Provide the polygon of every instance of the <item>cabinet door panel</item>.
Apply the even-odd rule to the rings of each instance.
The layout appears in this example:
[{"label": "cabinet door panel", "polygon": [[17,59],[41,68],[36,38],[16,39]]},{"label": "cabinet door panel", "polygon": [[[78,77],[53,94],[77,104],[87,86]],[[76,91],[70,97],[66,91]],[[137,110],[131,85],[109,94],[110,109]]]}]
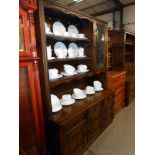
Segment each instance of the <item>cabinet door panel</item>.
[{"label": "cabinet door panel", "polygon": [[88,122],[88,126],[89,136],[90,139],[97,134],[100,129],[100,116],[98,115],[96,116],[91,117],[93,118],[89,118]]},{"label": "cabinet door panel", "polygon": [[78,155],[80,150],[81,150],[86,143],[87,142],[87,138],[86,133],[87,135],[86,123],[84,119],[83,121],[82,121],[72,129],[69,131],[65,133],[64,141],[65,147],[64,145],[65,155]]}]

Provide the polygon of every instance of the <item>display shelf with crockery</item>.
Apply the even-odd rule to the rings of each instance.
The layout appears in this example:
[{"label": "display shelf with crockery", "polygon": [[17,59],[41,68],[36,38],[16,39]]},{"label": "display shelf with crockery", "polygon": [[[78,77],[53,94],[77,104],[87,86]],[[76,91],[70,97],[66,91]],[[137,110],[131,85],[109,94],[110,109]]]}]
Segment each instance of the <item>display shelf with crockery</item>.
[{"label": "display shelf with crockery", "polygon": [[[100,26],[98,26],[98,20],[93,17],[88,16],[64,6],[59,5],[61,4],[56,4],[50,1],[38,1],[39,8],[38,11],[38,16],[36,16],[38,19],[38,30],[36,33],[38,40],[38,51],[40,51],[40,58],[41,56],[40,67],[41,81],[43,104],[45,107],[46,122],[47,134],[47,140],[49,152],[54,155],[71,154],[74,152],[77,154],[81,154],[79,151],[83,149],[89,142],[100,129],[100,127],[105,125],[100,125],[100,122],[104,123],[105,122],[103,118],[106,112],[104,104],[112,101],[106,99],[111,93],[111,91],[106,90],[106,75],[105,77],[106,70],[103,70],[103,67],[106,66],[105,55],[106,57],[106,31],[107,23],[100,21]],[[104,90],[91,95],[89,91],[87,92],[89,96],[79,99],[79,96],[76,96],[76,103],[66,106],[71,103],[63,99],[62,105],[67,105],[63,106],[62,110],[55,113],[52,112],[51,102],[50,98],[50,94],[55,94],[60,100],[64,94],[74,94],[73,89],[76,88],[83,90],[88,86],[93,86],[93,80],[97,80],[102,82]],[[78,47],[78,53],[75,57],[70,56],[68,59],[68,54],[64,58],[58,59],[54,49],[54,45],[58,42],[61,42],[65,45],[68,52],[69,44],[72,43],[76,44]],[[67,74],[68,76],[63,75],[61,78],[53,80],[49,80],[48,74],[48,69],[53,68],[57,68],[60,73],[64,72],[64,64],[68,64],[74,67],[76,69],[71,73]],[[45,22],[49,22],[51,26],[51,32],[53,32],[53,25],[56,21],[62,23],[66,30],[64,32],[63,36],[59,34],[45,34]],[[52,56],[57,58],[54,60],[47,60],[47,56],[45,51],[45,47],[51,45],[52,51],[53,51]],[[69,149],[73,140],[74,141],[75,133],[79,135],[83,138],[86,134],[86,139],[79,142],[75,142],[75,147],[70,149]],[[83,122],[85,122],[91,127],[96,129],[90,129],[93,133],[88,132],[81,135]],[[74,34],[70,36],[68,29],[69,25],[73,25],[78,31],[78,35]],[[77,71],[77,66],[82,65],[87,65],[87,69],[82,69],[83,73],[72,74]],[[69,137],[69,141],[65,146],[61,146],[65,141],[65,136]],[[52,127],[55,126],[54,131],[49,127]],[[101,103],[103,108],[98,108]],[[51,136],[55,140],[51,142]],[[89,39],[89,41],[86,41],[85,37]],[[93,118],[90,116],[93,112]],[[74,128],[72,128],[72,121],[74,125],[73,124]],[[101,115],[101,119],[95,117],[100,117]],[[86,124],[86,131],[88,131]],[[63,53],[63,49],[60,53]],[[81,67],[78,71],[81,71]],[[89,72],[86,72],[88,68]],[[59,137],[60,134],[63,137]],[[96,124],[91,124],[95,122]],[[59,145],[54,145],[57,143]],[[61,126],[64,125],[64,128]]]}]

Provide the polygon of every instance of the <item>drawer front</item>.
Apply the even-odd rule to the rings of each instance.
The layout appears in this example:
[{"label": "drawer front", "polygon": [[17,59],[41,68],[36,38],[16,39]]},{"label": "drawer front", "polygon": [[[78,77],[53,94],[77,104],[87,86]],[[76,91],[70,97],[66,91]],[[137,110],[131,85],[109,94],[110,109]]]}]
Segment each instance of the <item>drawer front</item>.
[{"label": "drawer front", "polygon": [[119,81],[123,81],[121,80],[125,81],[125,74],[123,73],[120,74],[112,77],[111,81],[112,85],[119,82]]},{"label": "drawer front", "polygon": [[73,128],[82,121],[85,120],[85,113],[81,114],[76,117],[72,120],[63,126],[64,130],[67,131],[71,130]]},{"label": "drawer front", "polygon": [[124,87],[125,87],[125,81],[121,81],[119,82],[114,85],[112,85],[112,90],[114,90],[114,92],[117,88]]},{"label": "drawer front", "polygon": [[120,102],[116,102],[114,108],[114,112],[116,113],[122,108],[122,104],[124,103]]},{"label": "drawer front", "polygon": [[115,97],[114,101],[117,102],[121,100],[124,100],[124,97],[125,93],[123,92],[121,93]]},{"label": "drawer front", "polygon": [[115,90],[115,96],[116,96],[121,93],[125,91],[125,87],[123,86],[120,87]]}]

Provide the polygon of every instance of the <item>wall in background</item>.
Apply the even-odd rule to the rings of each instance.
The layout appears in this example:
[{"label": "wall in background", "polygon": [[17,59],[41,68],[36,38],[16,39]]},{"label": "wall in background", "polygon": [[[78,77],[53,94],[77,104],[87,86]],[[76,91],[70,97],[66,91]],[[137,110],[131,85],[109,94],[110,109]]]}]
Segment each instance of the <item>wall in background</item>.
[{"label": "wall in background", "polygon": [[124,18],[123,19],[124,29],[127,30],[134,32],[135,32],[135,5],[130,6],[126,7],[123,9]]},{"label": "wall in background", "polygon": [[[124,29],[132,32],[135,32],[135,5],[130,6],[126,7],[123,10],[123,19]],[[113,13],[107,13],[109,14],[100,15],[102,16],[97,16],[97,18],[98,18],[107,22],[108,22],[108,28],[109,26],[112,30],[113,28]],[[115,29],[119,29],[120,21],[120,15],[119,11],[116,11],[115,14],[115,18],[114,16],[115,22],[116,24]]]}]

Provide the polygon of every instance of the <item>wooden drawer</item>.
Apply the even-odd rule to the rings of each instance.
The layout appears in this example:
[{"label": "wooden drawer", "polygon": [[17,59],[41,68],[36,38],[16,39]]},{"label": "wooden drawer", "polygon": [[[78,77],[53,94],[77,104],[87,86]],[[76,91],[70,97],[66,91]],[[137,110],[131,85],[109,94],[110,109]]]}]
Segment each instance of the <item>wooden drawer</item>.
[{"label": "wooden drawer", "polygon": [[78,124],[83,120],[86,118],[86,113],[82,113],[84,114],[81,114],[73,119],[69,122],[63,126],[63,127],[65,131],[69,131],[70,130]]},{"label": "wooden drawer", "polygon": [[121,93],[125,91],[125,87],[123,86],[120,87],[115,90],[115,96],[116,96]]},{"label": "wooden drawer", "polygon": [[112,85],[119,82],[120,81],[125,81],[125,75],[126,74],[122,73],[120,74],[119,74],[115,76],[112,77],[111,81]]},{"label": "wooden drawer", "polygon": [[120,100],[123,100],[124,98],[124,94],[126,93],[123,92],[121,93],[115,97],[114,101],[116,102]]},{"label": "wooden drawer", "polygon": [[114,109],[115,114],[116,113],[122,108],[122,104],[124,103],[117,102],[119,103],[115,104]]},{"label": "wooden drawer", "polygon": [[114,92],[117,88],[121,87],[125,87],[125,81],[120,81],[120,82],[112,86],[112,90],[114,90]]}]

